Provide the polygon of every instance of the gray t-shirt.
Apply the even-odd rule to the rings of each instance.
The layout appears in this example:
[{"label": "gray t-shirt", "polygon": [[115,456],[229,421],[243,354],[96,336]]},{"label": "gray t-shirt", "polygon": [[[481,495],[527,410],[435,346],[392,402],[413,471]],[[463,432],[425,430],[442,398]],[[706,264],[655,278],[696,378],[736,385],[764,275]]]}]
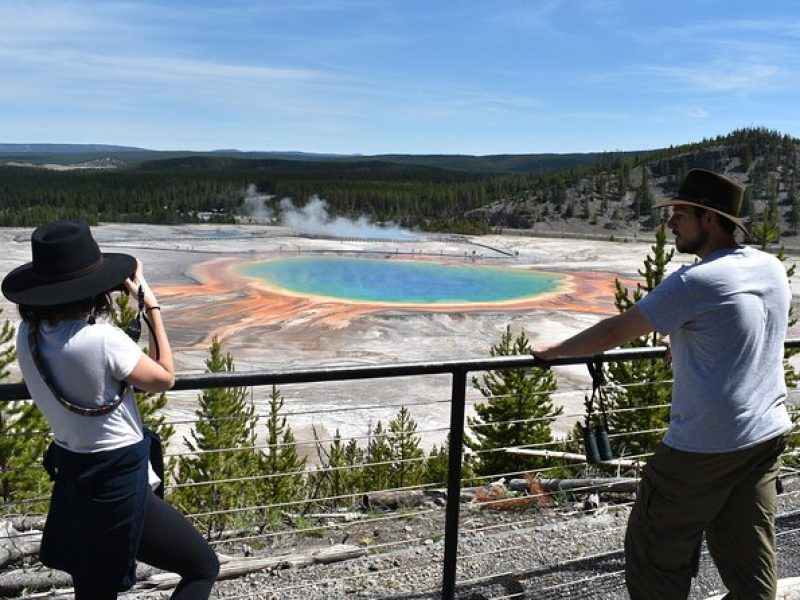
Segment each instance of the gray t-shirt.
[{"label": "gray t-shirt", "polygon": [[785,406],[786,391],[782,360],[791,294],[785,269],[776,257],[749,247],[717,250],[700,262],[681,268],[665,279],[637,305],[658,332],[670,336],[674,379],[670,424],[663,443],[675,449],[699,453],[727,452],[749,447],[789,431],[792,425]]}]

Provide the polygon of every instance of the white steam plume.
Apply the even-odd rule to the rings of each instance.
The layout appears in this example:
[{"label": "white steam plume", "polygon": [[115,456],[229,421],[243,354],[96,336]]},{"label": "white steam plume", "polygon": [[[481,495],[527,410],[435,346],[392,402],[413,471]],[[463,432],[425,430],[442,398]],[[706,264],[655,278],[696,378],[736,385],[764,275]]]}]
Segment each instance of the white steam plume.
[{"label": "white steam plume", "polygon": [[387,226],[379,226],[371,223],[368,217],[363,215],[356,220],[331,216],[328,211],[328,203],[317,196],[312,196],[307,204],[301,208],[295,207],[291,199],[287,198],[281,199],[282,224],[298,233],[344,238],[386,239],[397,240],[420,240],[420,236],[410,231],[391,224]]},{"label": "white steam plume", "polygon": [[266,203],[272,196],[258,193],[257,188],[255,184],[249,184],[247,188],[241,192],[244,204],[243,209],[243,214],[250,216],[255,222],[269,222],[272,218],[272,212]]}]

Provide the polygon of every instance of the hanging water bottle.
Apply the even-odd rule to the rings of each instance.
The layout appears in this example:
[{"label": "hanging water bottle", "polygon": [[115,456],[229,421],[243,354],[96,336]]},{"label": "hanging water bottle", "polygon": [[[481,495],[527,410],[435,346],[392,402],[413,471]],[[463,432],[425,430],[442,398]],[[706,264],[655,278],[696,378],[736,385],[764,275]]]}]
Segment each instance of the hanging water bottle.
[{"label": "hanging water bottle", "polygon": [[589,426],[585,426],[578,424],[582,431],[585,455],[588,464],[599,464],[601,460],[596,438],[593,429]]}]

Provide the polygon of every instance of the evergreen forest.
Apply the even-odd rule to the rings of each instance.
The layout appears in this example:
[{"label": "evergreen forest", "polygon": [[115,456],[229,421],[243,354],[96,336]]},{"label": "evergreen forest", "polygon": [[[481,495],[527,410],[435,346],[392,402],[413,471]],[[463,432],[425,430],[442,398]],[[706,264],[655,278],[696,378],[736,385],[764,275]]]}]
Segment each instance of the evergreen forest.
[{"label": "evergreen forest", "polygon": [[150,154],[118,154],[118,158],[99,159],[94,162],[107,168],[50,170],[20,163],[21,154],[0,156],[0,226],[33,226],[58,218],[81,218],[89,222],[190,223],[208,219],[223,222],[247,221],[245,198],[248,188],[256,190],[271,212],[279,217],[281,199],[290,198],[299,207],[315,196],[326,199],[331,214],[353,218],[365,215],[377,223],[387,222],[428,231],[482,233],[495,228],[530,229],[543,222],[560,231],[590,227],[611,236],[615,230],[631,226],[654,231],[661,219],[650,208],[655,201],[674,192],[685,173],[694,166],[723,172],[748,187],[743,215],[753,218],[767,207],[774,213],[780,236],[795,236],[800,225],[798,189],[799,139],[762,128],[746,128],[692,144],[640,152],[610,152],[593,154],[474,157],[443,156],[315,157],[283,158],[189,154],[149,160]]}]

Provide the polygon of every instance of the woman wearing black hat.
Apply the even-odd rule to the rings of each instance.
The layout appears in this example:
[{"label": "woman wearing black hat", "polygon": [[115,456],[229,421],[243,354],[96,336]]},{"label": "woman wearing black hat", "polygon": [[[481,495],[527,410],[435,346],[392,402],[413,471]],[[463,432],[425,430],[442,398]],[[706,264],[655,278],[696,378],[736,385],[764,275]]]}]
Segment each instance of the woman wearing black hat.
[{"label": "woman wearing black hat", "polygon": [[[182,576],[172,599],[208,599],[220,566],[214,551],[186,519],[152,492],[159,482],[150,465],[151,438],[143,428],[136,406],[133,388],[153,392],[167,391],[174,383],[174,367],[158,301],[142,275],[141,262],[127,254],[101,253],[85,222],[59,221],[37,228],[31,237],[33,260],[11,271],[2,282],[3,295],[18,306],[23,320],[18,330],[17,345],[18,362],[31,396],[48,421],[54,438],[45,458],[45,466],[55,482],[40,552],[43,564],[69,572],[73,577],[76,600],[114,598],[135,583],[136,559]],[[126,290],[135,296],[151,328],[150,356],[146,355],[126,333],[111,324],[95,320],[112,312],[110,292]]]}]

